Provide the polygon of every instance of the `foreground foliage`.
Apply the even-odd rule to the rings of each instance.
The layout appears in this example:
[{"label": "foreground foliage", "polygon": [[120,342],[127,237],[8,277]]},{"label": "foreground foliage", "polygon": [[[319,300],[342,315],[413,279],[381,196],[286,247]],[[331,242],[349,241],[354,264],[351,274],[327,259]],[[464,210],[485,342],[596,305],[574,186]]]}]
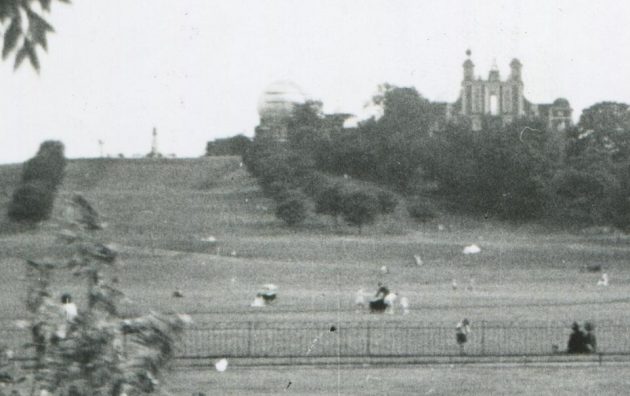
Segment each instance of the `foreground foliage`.
[{"label": "foreground foliage", "polygon": [[[100,395],[127,396],[156,392],[160,388],[162,371],[174,356],[176,340],[190,318],[184,315],[165,315],[153,312],[141,317],[122,318],[117,309],[124,294],[116,288],[115,268],[118,252],[114,247],[101,242],[95,235],[102,227],[98,214],[82,196],[75,195],[65,213],[67,223],[59,233],[60,243],[64,244],[70,255],[66,261],[30,260],[26,262],[26,277],[28,285],[26,304],[30,316],[29,320],[21,325],[30,329],[35,357],[34,373],[28,375],[31,386],[30,394],[86,396]],[[71,274],[86,284],[86,308],[71,317],[54,296],[60,293],[54,289],[55,274]]]}]

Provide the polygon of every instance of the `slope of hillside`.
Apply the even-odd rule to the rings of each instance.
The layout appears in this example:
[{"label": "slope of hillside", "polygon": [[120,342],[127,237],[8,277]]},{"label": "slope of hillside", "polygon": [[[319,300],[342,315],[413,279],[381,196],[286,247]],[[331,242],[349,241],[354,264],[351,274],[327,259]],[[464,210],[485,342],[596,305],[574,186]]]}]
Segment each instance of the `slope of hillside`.
[{"label": "slope of hillside", "polygon": [[[404,208],[358,235],[351,227],[334,230],[332,220],[321,217],[308,219],[304,227],[293,230],[274,218],[270,200],[262,196],[254,181],[234,156],[192,159],[102,159],[69,161],[66,178],[57,199],[56,215],[60,214],[64,201],[75,191],[83,192],[110,224],[100,238],[118,244],[121,251],[120,286],[141,309],[154,308],[210,315],[217,320],[271,319],[276,315],[293,318],[332,318],[341,310],[347,315],[354,315],[353,298],[359,287],[370,292],[380,280],[412,301],[413,313],[395,320],[459,320],[463,314],[488,319],[615,318],[629,306],[630,278],[627,239],[597,239],[560,233],[534,232],[489,222],[478,222],[472,226],[455,217],[439,218],[436,222],[417,226],[404,217]],[[0,234],[0,262],[4,276],[0,280],[0,315],[19,318],[21,309],[23,259],[63,255],[49,224],[28,232]],[[281,298],[273,307],[260,311],[248,306],[261,284],[272,282],[280,287]],[[614,286],[604,290],[595,286],[599,274],[581,272],[590,263],[600,263],[611,276]],[[12,184],[19,176],[19,167],[0,167],[0,179]],[[482,247],[480,255],[462,255],[462,247],[473,242]],[[63,283],[57,292],[69,291],[81,296],[80,284]],[[173,289],[181,289],[185,297],[177,300],[171,297]],[[412,255],[421,254],[425,265],[417,267]],[[474,277],[475,292],[467,292],[464,286]],[[455,292],[450,287],[454,277],[463,286]],[[390,271],[384,275],[379,269],[386,264]],[[366,316],[356,314],[356,320],[367,320]]]}]

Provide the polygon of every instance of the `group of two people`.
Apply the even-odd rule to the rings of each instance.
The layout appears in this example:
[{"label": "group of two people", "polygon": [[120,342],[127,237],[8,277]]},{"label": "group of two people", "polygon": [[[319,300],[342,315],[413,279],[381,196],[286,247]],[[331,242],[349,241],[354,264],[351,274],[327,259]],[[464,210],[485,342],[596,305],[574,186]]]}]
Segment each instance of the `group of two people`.
[{"label": "group of two people", "polygon": [[588,322],[584,324],[584,331],[581,330],[578,323],[574,322],[572,325],[572,332],[569,338],[567,346],[567,353],[574,354],[584,354],[597,352],[597,347],[596,338],[594,332],[594,327],[592,323]]}]

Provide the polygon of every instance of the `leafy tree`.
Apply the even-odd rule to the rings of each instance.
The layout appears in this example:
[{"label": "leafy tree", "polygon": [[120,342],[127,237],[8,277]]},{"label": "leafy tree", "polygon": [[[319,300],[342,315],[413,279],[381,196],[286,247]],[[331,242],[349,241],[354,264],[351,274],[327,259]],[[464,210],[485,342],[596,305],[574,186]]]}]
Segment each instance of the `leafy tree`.
[{"label": "leafy tree", "polygon": [[243,156],[248,149],[251,143],[251,139],[243,135],[238,135],[233,137],[221,139],[216,139],[213,141],[207,143],[206,148],[206,156],[215,156],[234,155]]},{"label": "leafy tree", "polygon": [[[3,59],[7,59],[9,55],[15,54],[14,68],[18,68],[26,57],[28,58],[33,68],[39,70],[40,66],[37,53],[37,48],[40,47],[47,51],[47,35],[55,30],[42,16],[34,7],[36,3],[43,10],[47,12],[49,11],[54,0],[0,0],[0,25],[7,25],[6,29],[4,33],[2,55]],[[56,0],[60,2],[69,3],[69,0]]]},{"label": "leafy tree", "polygon": [[624,103],[612,102],[600,102],[584,110],[580,118],[577,129],[572,134],[569,146],[569,152],[571,159],[580,161],[580,157],[588,157],[587,163],[597,159],[603,159],[607,157],[616,162],[630,159],[630,106]]},{"label": "leafy tree", "polygon": [[472,131],[465,125],[448,125],[446,129],[435,134],[430,147],[431,154],[427,162],[427,173],[439,183],[438,194],[446,198],[457,207],[469,212],[480,212],[494,214],[504,219],[515,220],[525,220],[541,216],[545,207],[546,187],[559,159],[557,146],[551,136],[545,132],[544,126],[540,120],[520,120],[512,124],[504,126],[490,118],[482,131]]},{"label": "leafy tree", "polygon": [[35,180],[48,184],[52,189],[56,189],[61,183],[63,179],[66,165],[66,160],[64,156],[64,144],[58,141],[46,141],[41,144],[35,157],[27,161],[24,165],[22,175],[23,182],[27,182]]},{"label": "leafy tree", "polygon": [[[67,262],[54,262],[42,260],[27,260],[27,307],[31,315],[28,325],[31,331],[35,353],[35,364],[32,376],[32,389],[41,395],[53,394],[83,396],[102,395],[120,396],[153,393],[159,389],[161,373],[174,355],[174,342],[189,320],[186,316],[177,315],[169,316],[154,313],[134,318],[121,318],[117,311],[118,302],[124,295],[107,276],[115,268],[117,253],[114,247],[102,243],[93,235],[99,227],[94,227],[95,215],[93,208],[86,213],[86,201],[75,196],[71,209],[65,212],[68,216],[68,225],[59,235],[72,253]],[[68,318],[53,297],[56,293],[53,289],[54,274],[63,273],[69,271],[87,284],[87,310],[79,313],[75,318]]]},{"label": "leafy tree", "polygon": [[305,195],[299,191],[295,190],[291,190],[286,192],[285,192],[276,207],[276,216],[281,219],[290,226],[294,226],[303,222],[306,218],[307,211],[306,200],[307,200]]},{"label": "leafy tree", "polygon": [[43,221],[49,218],[52,212],[55,197],[54,192],[47,184],[37,181],[32,181],[22,184],[14,191],[11,202],[8,208],[8,217],[15,222],[36,223]]},{"label": "leafy tree", "polygon": [[366,191],[360,190],[344,194],[342,200],[343,212],[342,214],[344,219],[350,224],[358,227],[360,233],[364,225],[374,223],[374,222],[379,211],[379,205],[378,198],[373,194]]},{"label": "leafy tree", "polygon": [[398,204],[398,200],[394,194],[388,191],[384,190],[380,190],[376,193],[379,204],[380,213],[384,214],[388,214],[393,213]]},{"label": "leafy tree", "polygon": [[21,183],[14,192],[13,197],[8,209],[8,216],[12,221],[35,223],[48,219],[51,214],[58,187],[63,180],[66,163],[63,143],[56,141],[46,141],[40,145],[40,149],[35,157],[27,161],[23,166]]},{"label": "leafy tree", "polygon": [[343,191],[340,184],[336,183],[325,188],[319,193],[315,199],[315,212],[319,214],[324,214],[332,216],[337,224],[338,218],[343,212]]},{"label": "leafy tree", "polygon": [[435,210],[428,200],[420,197],[416,197],[409,200],[407,204],[407,210],[410,216],[419,222],[424,222],[428,221],[432,219],[437,215]]},{"label": "leafy tree", "polygon": [[372,98],[372,104],[381,107],[383,115],[379,119],[373,118],[361,123],[357,129],[336,134],[331,137],[326,166],[328,170],[340,174],[346,173],[356,177],[389,185],[404,191],[408,189],[416,169],[421,165],[426,153],[425,147],[436,119],[433,105],[419,94],[415,88],[397,87],[385,84],[379,87],[379,93]]},{"label": "leafy tree", "polygon": [[617,209],[614,200],[620,192],[620,188],[617,178],[605,168],[594,167],[587,170],[580,170],[569,167],[559,171],[554,177],[551,182],[554,195],[552,203],[553,207],[553,214],[556,219],[564,224],[571,225],[581,225],[604,224],[615,220],[614,214]]}]

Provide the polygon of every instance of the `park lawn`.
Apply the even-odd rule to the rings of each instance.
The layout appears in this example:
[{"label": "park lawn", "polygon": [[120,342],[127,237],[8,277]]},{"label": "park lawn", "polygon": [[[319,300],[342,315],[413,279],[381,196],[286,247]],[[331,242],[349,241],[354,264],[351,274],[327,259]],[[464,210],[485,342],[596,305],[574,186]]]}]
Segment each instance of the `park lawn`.
[{"label": "park lawn", "polygon": [[203,392],[207,395],[425,395],[521,395],[551,396],[602,395],[627,395],[630,384],[627,365],[605,364],[601,366],[576,364],[570,365],[555,364],[501,365],[442,365],[430,366],[402,366],[372,367],[328,366],[230,367],[222,374],[212,369],[177,369],[170,376],[166,387],[173,395],[189,395],[195,392]]},{"label": "park lawn", "polygon": [[[616,235],[592,236],[549,231],[537,225],[518,226],[446,215],[421,226],[408,220],[401,205],[393,216],[364,229],[363,235],[349,227],[334,228],[332,219],[312,216],[302,228],[290,229],[274,218],[272,203],[262,196],[255,183],[235,157],[220,157],[183,160],[143,160],[107,159],[70,161],[57,204],[57,217],[62,211],[62,204],[74,191],[82,191],[102,213],[109,226],[101,233],[103,240],[115,243],[121,251],[120,267],[114,271],[123,289],[139,312],[151,309],[193,313],[198,322],[249,320],[340,320],[455,321],[464,316],[479,320],[616,320],[630,307],[630,247],[627,237]],[[24,258],[67,257],[67,250],[54,240],[55,226],[47,225],[35,230],[18,233],[0,233],[0,260],[4,270],[0,282],[0,314],[5,318],[23,317],[24,286],[21,282]],[[353,300],[359,287],[372,294],[379,280],[411,301],[411,314],[376,317],[355,311]],[[259,310],[248,307],[260,285],[271,282],[279,286],[279,299],[274,306]],[[601,264],[612,280],[608,289],[595,286],[600,274],[582,271],[589,264]],[[61,279],[57,293],[68,291],[81,297],[81,285]],[[462,248],[471,243],[479,244],[482,252],[476,255],[462,255]],[[0,168],[2,180],[15,180],[16,166]],[[420,268],[414,264],[413,254],[420,255],[425,263]],[[182,291],[184,298],[172,298],[175,289]],[[460,287],[452,291],[451,279],[457,279]],[[201,240],[209,236],[216,237],[216,244]],[[474,277],[474,290],[465,290]],[[389,274],[381,274],[380,267],[387,266]]]}]

